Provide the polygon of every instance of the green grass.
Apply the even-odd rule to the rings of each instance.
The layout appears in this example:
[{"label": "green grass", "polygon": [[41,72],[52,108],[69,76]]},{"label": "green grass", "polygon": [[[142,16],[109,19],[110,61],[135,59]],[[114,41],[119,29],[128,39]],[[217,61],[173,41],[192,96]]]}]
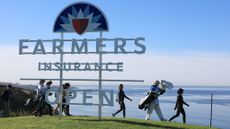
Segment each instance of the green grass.
[{"label": "green grass", "polygon": [[41,117],[25,116],[22,116],[18,117],[0,118],[0,129],[152,129],[204,129],[211,129],[208,127],[204,126],[188,125],[180,123],[168,122],[153,121],[151,120],[148,121],[139,119],[129,118],[124,119],[122,118],[118,118],[104,117],[100,120],[98,120],[98,117],[93,117],[73,116],[69,117],[65,116],[61,117],[57,116],[45,116]]}]

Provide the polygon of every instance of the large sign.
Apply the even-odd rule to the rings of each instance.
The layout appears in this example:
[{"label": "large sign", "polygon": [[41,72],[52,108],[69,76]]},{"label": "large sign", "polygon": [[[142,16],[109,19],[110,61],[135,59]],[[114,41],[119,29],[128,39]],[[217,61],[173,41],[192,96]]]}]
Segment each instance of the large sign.
[{"label": "large sign", "polygon": [[[37,80],[44,79],[48,80],[59,81],[60,87],[58,91],[53,91],[57,94],[60,94],[56,98],[52,103],[62,104],[62,94],[63,90],[62,87],[63,81],[98,81],[99,85],[98,90],[86,90],[82,89],[78,90],[72,90],[74,97],[67,96],[68,101],[69,100],[78,98],[75,95],[82,92],[82,102],[72,102],[67,104],[84,105],[98,105],[98,112],[99,120],[101,117],[101,110],[102,106],[113,106],[113,91],[106,90],[102,90],[102,82],[106,81],[123,82],[144,82],[144,80],[122,79],[102,79],[102,72],[108,71],[109,72],[117,71],[122,73],[124,66],[123,62],[102,62],[102,55],[107,54],[144,54],[146,50],[144,43],[145,39],[143,37],[129,38],[109,38],[103,37],[103,32],[108,30],[108,22],[103,12],[96,6],[86,2],[79,2],[71,5],[65,8],[58,16],[55,22],[53,30],[56,33],[61,33],[61,39],[50,39],[46,40],[40,39],[21,39],[19,42],[19,55],[59,55],[61,60],[54,62],[38,62],[38,71],[59,71],[60,78],[21,78],[21,80]],[[62,73],[67,71],[98,71],[98,79],[86,79],[64,78]],[[64,56],[65,54],[77,55],[86,54],[89,56],[95,55],[99,55],[99,62],[64,62]],[[76,33],[81,35],[87,32],[99,32],[100,36],[94,39],[80,39],[76,38],[70,39],[64,39],[64,34],[69,33]],[[87,100],[94,98],[87,94],[93,92],[98,92],[98,103],[88,103]],[[47,102],[50,102],[47,96],[46,98]],[[62,110],[60,105],[60,115]],[[45,47],[50,45],[51,43],[51,47]],[[104,100],[107,100],[105,105]]]}]

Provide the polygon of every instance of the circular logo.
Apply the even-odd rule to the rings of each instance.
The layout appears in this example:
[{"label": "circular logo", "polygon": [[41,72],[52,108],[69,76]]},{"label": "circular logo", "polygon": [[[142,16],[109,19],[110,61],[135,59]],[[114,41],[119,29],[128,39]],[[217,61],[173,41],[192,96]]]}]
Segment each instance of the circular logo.
[{"label": "circular logo", "polygon": [[64,33],[65,32],[75,32],[81,35],[82,34],[85,32],[93,32],[108,31],[108,24],[105,16],[101,10],[95,6],[89,3],[83,2],[78,2],[67,7],[59,14],[55,22],[53,31],[56,32]]}]

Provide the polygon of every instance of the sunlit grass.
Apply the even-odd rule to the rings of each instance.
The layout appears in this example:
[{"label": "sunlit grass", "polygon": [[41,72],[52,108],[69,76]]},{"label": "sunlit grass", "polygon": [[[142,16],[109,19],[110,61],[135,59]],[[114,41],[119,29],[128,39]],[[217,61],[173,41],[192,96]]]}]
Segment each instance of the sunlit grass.
[{"label": "sunlit grass", "polygon": [[69,117],[65,116],[60,117],[58,116],[44,116],[40,117],[28,116],[23,116],[19,117],[1,118],[0,119],[0,129],[147,129],[151,128],[158,129],[167,129],[165,128],[172,129],[209,129],[209,127],[204,126],[188,125],[180,123],[163,122],[157,121],[149,121],[131,118],[118,118],[104,117],[100,120],[98,120],[98,117],[89,117],[73,116]]}]

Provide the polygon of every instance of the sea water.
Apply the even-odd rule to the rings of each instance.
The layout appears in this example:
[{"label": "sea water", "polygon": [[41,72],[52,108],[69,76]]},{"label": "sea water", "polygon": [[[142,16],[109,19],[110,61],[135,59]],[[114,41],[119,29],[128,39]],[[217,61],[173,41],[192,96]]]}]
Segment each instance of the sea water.
[{"label": "sea water", "polygon": [[[225,129],[230,129],[229,125],[230,119],[230,87],[221,87],[215,86],[217,87],[199,86],[178,86],[172,89],[167,89],[165,93],[159,97],[160,104],[161,110],[165,118],[169,119],[171,117],[177,113],[174,110],[175,104],[177,97],[177,92],[176,94],[178,88],[184,88],[184,101],[188,103],[191,107],[184,106],[186,114],[186,118],[187,124],[193,124],[209,126],[210,122],[211,102],[211,93],[213,93],[213,107],[212,122],[212,126]],[[146,111],[138,109],[138,103],[141,98],[145,96],[148,91],[150,86],[125,86],[124,89],[125,94],[133,100],[132,102],[126,99],[125,98],[126,110],[126,117],[131,118],[136,118],[145,119]],[[71,105],[70,110],[71,114],[76,115],[83,115],[98,116],[98,106],[77,106]],[[102,107],[102,116],[112,116],[112,113],[116,112],[119,108],[119,104],[114,100],[114,106],[110,107],[106,106]],[[118,91],[117,86],[103,86],[103,89],[112,90],[114,91],[114,99]],[[76,88],[83,89],[97,89],[99,86],[79,86]],[[153,112],[150,120],[159,120],[155,112]],[[182,115],[179,116],[173,120],[173,121],[182,123]],[[116,115],[116,117],[122,117],[122,112]]]}]

